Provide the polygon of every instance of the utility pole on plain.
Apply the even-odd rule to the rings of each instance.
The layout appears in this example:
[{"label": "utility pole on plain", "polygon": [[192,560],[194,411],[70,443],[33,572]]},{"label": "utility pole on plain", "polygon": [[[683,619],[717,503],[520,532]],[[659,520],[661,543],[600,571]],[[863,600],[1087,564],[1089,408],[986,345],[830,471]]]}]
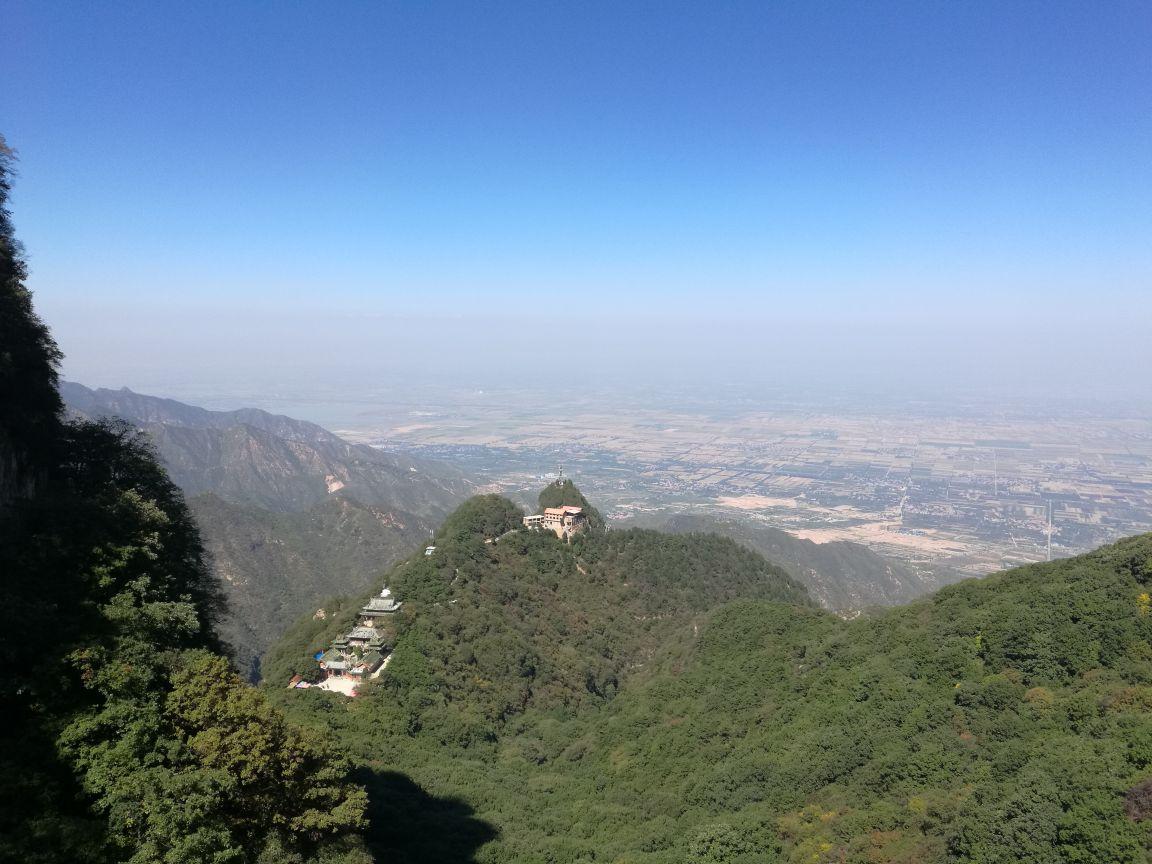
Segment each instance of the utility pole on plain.
[{"label": "utility pole on plain", "polygon": [[1050,498],[1047,503],[1047,561],[1051,562],[1052,558],[1051,540],[1052,542],[1052,502]]}]

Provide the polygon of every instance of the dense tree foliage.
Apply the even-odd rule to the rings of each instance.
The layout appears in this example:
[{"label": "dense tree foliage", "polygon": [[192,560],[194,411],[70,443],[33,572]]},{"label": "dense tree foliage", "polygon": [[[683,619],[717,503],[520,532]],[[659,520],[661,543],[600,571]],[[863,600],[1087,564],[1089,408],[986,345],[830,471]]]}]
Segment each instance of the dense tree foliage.
[{"label": "dense tree foliage", "polygon": [[415,560],[397,568],[447,585],[438,598],[406,611],[395,659],[382,681],[353,703],[318,693],[282,695],[293,717],[327,730],[366,766],[404,770],[434,794],[462,798],[495,835],[477,854],[484,862],[610,860],[636,862],[1003,862],[1134,864],[1149,861],[1152,804],[1152,534],[1075,558],[961,583],[911,605],[845,622],[785,593],[790,582],[772,580],[774,596],[755,600],[756,568],[743,572],[746,550],[711,536],[628,531],[563,544],[548,535],[518,532],[431,570]]},{"label": "dense tree foliage", "polygon": [[24,283],[27,270],[20,245],[15,236],[8,204],[15,153],[0,135],[0,403],[4,416],[0,424],[0,509],[15,495],[32,493],[43,465],[51,458],[49,449],[59,423],[62,403],[57,390],[57,365],[61,355],[44,324],[34,312],[31,295]]},{"label": "dense tree foliage", "polygon": [[[749,596],[808,605],[807,595],[790,577],[741,546],[714,535],[673,536],[638,530],[580,537],[570,546],[549,533],[518,529],[520,510],[498,496],[481,496],[465,503],[447,522],[432,555],[418,554],[394,568],[385,578],[406,603],[396,622],[397,648],[381,684],[366,694],[406,728],[420,729],[454,745],[494,739],[508,719],[530,708],[577,708],[603,702],[617,693],[622,679],[645,663],[657,647],[687,630],[699,612],[726,600]],[[269,658],[269,669],[300,671],[287,657],[308,657],[349,624],[341,616],[321,631],[315,620],[301,624]]]},{"label": "dense tree foliage", "polygon": [[495,539],[522,526],[523,511],[509,500],[497,494],[473,496],[454,511],[445,521],[437,532],[437,539],[460,543],[474,538]]},{"label": "dense tree foliage", "polygon": [[[6,597],[4,646],[6,703],[13,709],[4,734],[14,746],[1,748],[6,777],[20,780],[30,768],[40,772],[43,760],[60,768],[55,793],[45,777],[32,780],[37,798],[24,800],[21,783],[9,787],[10,855],[25,860],[54,860],[65,851],[72,860],[130,860],[134,862],[249,861],[273,848],[286,854],[315,855],[323,839],[360,828],[364,795],[344,779],[347,769],[311,736],[290,730],[259,693],[241,684],[222,658],[206,652],[219,649],[211,627],[218,603],[195,529],[179,495],[137,435],[126,428],[81,424],[65,428],[58,443],[65,457],[49,474],[51,491],[18,503],[5,521],[0,567],[17,576]],[[212,742],[244,757],[230,762],[211,749]],[[247,789],[259,790],[249,802]]]},{"label": "dense tree foliage", "polygon": [[[62,423],[55,388],[56,349],[31,307],[5,209],[3,216],[4,281],[0,286],[0,376],[5,409],[0,415],[0,462],[6,472],[0,510],[0,570],[5,594],[0,609],[0,861],[164,863],[366,861],[356,833],[362,826],[366,793],[347,779],[347,767],[315,734],[290,727],[261,693],[242,684],[221,656],[213,625],[220,611],[217,590],[184,500],[137,431],[114,423]],[[7,194],[7,163],[0,159],[0,191]]]}]

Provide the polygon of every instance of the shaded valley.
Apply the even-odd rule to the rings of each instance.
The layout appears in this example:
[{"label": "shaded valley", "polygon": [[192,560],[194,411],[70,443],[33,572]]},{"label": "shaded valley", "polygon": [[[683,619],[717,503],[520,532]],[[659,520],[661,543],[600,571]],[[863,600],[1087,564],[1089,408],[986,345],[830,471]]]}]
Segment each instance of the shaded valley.
[{"label": "shaded valley", "polygon": [[454,505],[474,489],[462,473],[443,463],[386,454],[365,445],[350,444],[317,425],[254,409],[218,412],[125,390],[91,389],[65,381],[60,388],[69,412],[86,418],[115,417],[145,431],[173,479],[184,492],[200,527],[228,605],[218,628],[246,675],[258,676],[260,655],[291,621],[326,597],[365,589],[382,570],[420,545]]}]

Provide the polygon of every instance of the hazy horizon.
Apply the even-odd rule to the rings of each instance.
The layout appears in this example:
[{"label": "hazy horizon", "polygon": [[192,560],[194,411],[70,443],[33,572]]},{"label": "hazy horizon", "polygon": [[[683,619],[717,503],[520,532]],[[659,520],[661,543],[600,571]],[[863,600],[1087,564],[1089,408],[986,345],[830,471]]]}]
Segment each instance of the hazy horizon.
[{"label": "hazy horizon", "polygon": [[398,316],[331,311],[266,313],[241,309],[193,313],[186,310],[124,310],[99,328],[91,327],[91,316],[73,308],[54,309],[50,302],[43,313],[65,353],[63,377],[91,386],[131,389],[221,407],[294,401],[303,419],[333,420],[308,402],[366,399],[456,390],[556,390],[558,374],[566,380],[560,389],[582,396],[659,389],[672,409],[707,387],[710,399],[722,404],[725,387],[740,395],[782,393],[816,403],[873,399],[886,408],[903,399],[936,402],[961,399],[1011,409],[1025,403],[1125,405],[1138,414],[1152,412],[1152,344],[1140,316],[1100,323],[943,322],[748,320],[689,321],[665,315],[598,321],[588,316]]},{"label": "hazy horizon", "polygon": [[449,382],[530,387],[550,376],[541,367],[578,358],[583,372],[571,383],[787,385],[793,389],[892,398],[981,393],[1013,400],[1062,397],[1148,400],[1152,365],[1152,69],[1146,61],[1152,21],[1143,3],[1085,4],[688,4],[350,4],[343,6],[201,4],[175,9],[123,2],[92,7],[0,0],[7,25],[0,57],[2,130],[20,157],[12,204],[38,307],[65,352],[64,375],[86,383],[209,397],[274,390],[303,398],[392,378],[414,387]]}]

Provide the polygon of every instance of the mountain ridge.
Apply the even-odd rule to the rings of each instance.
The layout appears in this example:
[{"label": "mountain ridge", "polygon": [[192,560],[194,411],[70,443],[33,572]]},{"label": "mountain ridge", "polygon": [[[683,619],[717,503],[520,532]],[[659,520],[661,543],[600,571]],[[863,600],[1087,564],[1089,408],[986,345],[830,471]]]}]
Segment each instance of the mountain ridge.
[{"label": "mountain ridge", "polygon": [[258,678],[260,656],[291,622],[325,596],[366,589],[380,572],[422,544],[446,514],[475,488],[462,473],[445,464],[383,453],[365,445],[353,444],[315,424],[255,409],[216,411],[127,390],[92,389],[66,381],[60,387],[67,408],[75,417],[115,417],[144,430],[172,479],[181,488],[202,531],[204,543],[229,603],[218,627],[240,668],[251,678]]},{"label": "mountain ridge", "polygon": [[697,531],[713,531],[733,538],[781,566],[806,586],[811,594],[826,608],[839,612],[854,613],[872,606],[889,606],[902,604],[961,579],[962,574],[939,565],[920,565],[879,554],[862,544],[845,541],[817,543],[772,526],[715,514],[706,515],[681,513],[670,517],[660,525],[661,529],[674,533]]},{"label": "mountain ridge", "polygon": [[189,495],[212,491],[232,501],[283,511],[306,509],[334,493],[345,490],[367,504],[390,506],[410,513],[441,518],[475,488],[461,472],[445,463],[385,453],[367,445],[351,443],[313,423],[250,408],[227,411],[214,411],[128,390],[90,389],[74,382],[62,382],[61,393],[69,410],[86,417],[114,416],[144,428],[151,435],[174,480]]},{"label": "mountain ridge", "polygon": [[[528,706],[549,707],[576,705],[605,698],[674,630],[687,626],[707,608],[740,597],[770,598],[806,606],[814,605],[802,586],[780,568],[729,539],[714,534],[674,535],[643,529],[583,532],[568,541],[522,526],[523,511],[507,499],[488,494],[465,501],[438,529],[431,554],[421,552],[401,561],[382,577],[405,605],[396,616],[396,652],[386,680],[403,700],[428,673],[442,682],[436,686],[453,703],[471,702],[483,717],[455,720],[462,730],[470,724],[483,737]],[[270,656],[268,677],[272,686],[316,668],[312,655],[349,624],[341,618],[319,629],[306,618],[278,644]],[[483,660],[472,640],[492,645],[505,661]],[[433,710],[431,722],[451,727],[451,708],[445,717]],[[488,683],[476,687],[477,675]]]}]

